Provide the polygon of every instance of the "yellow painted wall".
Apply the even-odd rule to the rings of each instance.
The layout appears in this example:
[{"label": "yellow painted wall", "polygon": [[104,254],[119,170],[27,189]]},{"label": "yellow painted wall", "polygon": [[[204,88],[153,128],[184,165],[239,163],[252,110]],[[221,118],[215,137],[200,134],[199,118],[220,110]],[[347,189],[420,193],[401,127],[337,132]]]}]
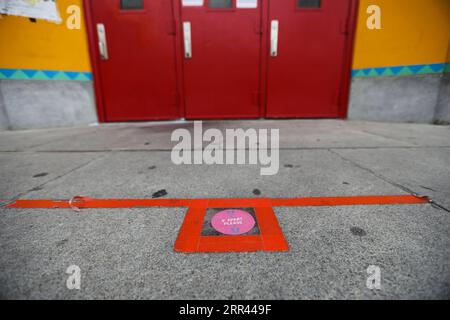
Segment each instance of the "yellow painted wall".
[{"label": "yellow painted wall", "polygon": [[[447,56],[447,51],[450,38],[450,0],[360,0],[359,14],[354,57],[354,69],[405,65],[426,64],[449,62]],[[380,6],[382,15],[382,30],[369,30],[366,26],[367,17],[369,16],[366,12],[368,6],[373,4]]]},{"label": "yellow painted wall", "polygon": [[[447,54],[450,35],[450,0],[360,0],[353,69],[362,68],[449,62]],[[81,30],[69,30],[65,24],[67,16],[66,10],[68,6],[73,4],[81,6],[82,0],[57,0],[58,6],[64,22],[60,25],[40,20],[33,24],[26,18],[7,16],[0,19],[0,68],[23,69],[39,69],[90,72],[90,66],[87,39],[84,21]],[[367,14],[367,7],[372,4],[380,5],[382,12],[382,30],[368,30],[366,26]]]},{"label": "yellow painted wall", "polygon": [[57,0],[58,8],[63,19],[63,23],[59,25],[48,21],[39,20],[35,23],[30,22],[28,18],[9,16],[4,16],[0,21],[0,68],[23,69],[54,70],[91,72],[89,57],[87,39],[85,26],[83,21],[80,30],[71,30],[66,27],[66,19],[68,15],[66,12],[68,5],[77,5],[82,8],[82,0]]}]

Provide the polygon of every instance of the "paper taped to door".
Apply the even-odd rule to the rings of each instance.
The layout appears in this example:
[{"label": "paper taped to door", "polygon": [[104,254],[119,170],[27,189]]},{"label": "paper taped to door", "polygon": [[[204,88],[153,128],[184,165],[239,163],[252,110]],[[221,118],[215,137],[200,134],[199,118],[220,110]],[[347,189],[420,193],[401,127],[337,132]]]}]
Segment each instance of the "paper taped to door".
[{"label": "paper taped to door", "polygon": [[183,0],[182,3],[182,5],[186,7],[189,6],[203,6],[204,0]]},{"label": "paper taped to door", "polygon": [[239,8],[257,8],[258,4],[258,0],[237,0],[236,7]]}]

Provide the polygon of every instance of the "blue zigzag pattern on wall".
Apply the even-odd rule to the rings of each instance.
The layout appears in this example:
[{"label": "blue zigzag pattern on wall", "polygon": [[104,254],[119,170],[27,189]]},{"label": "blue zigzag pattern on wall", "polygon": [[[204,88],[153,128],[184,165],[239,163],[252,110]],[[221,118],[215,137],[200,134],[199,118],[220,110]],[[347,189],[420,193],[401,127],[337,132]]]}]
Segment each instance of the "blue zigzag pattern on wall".
[{"label": "blue zigzag pattern on wall", "polygon": [[[352,69],[352,77],[394,76],[418,75],[423,74],[431,74],[450,73],[450,63],[439,63],[435,64],[408,65],[402,66],[378,67],[371,68],[357,69]],[[0,79],[31,80],[58,80],[81,81],[93,81],[93,76],[91,72],[66,71],[54,70],[17,69],[0,68]]]},{"label": "blue zigzag pattern on wall", "polygon": [[93,78],[92,73],[88,72],[66,71],[54,70],[45,70],[23,69],[12,69],[0,68],[0,79],[28,80],[57,80],[80,81],[92,81]]},{"label": "blue zigzag pattern on wall", "polygon": [[450,72],[450,63],[439,63],[435,64],[429,64],[411,65],[397,66],[383,67],[379,67],[360,69],[352,69],[352,77],[362,77],[385,76],[404,76],[409,75],[432,74],[438,74]]}]

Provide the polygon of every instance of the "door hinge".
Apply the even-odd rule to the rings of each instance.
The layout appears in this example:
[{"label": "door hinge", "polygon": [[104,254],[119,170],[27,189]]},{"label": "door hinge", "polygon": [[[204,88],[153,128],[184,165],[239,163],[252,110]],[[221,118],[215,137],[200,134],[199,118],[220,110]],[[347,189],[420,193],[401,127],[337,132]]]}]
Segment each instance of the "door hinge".
[{"label": "door hinge", "polygon": [[254,104],[258,106],[262,105],[261,104],[262,98],[262,92],[260,91],[255,91],[253,94]]},{"label": "door hinge", "polygon": [[344,19],[346,20],[341,20],[340,25],[340,33],[346,35],[350,34],[349,33],[349,19]]},{"label": "door hinge", "polygon": [[257,19],[255,25],[255,33],[259,35],[262,35],[263,33],[263,25],[261,20]]},{"label": "door hinge", "polygon": [[175,92],[173,95],[174,99],[174,104],[175,106],[179,106],[180,104],[180,94],[179,92]]},{"label": "door hinge", "polygon": [[176,36],[177,32],[177,24],[175,19],[173,19],[169,21],[169,29],[168,34],[171,35]]},{"label": "door hinge", "polygon": [[339,106],[340,104],[341,94],[341,90],[339,89],[337,90],[336,91],[335,95],[334,104],[335,106]]}]

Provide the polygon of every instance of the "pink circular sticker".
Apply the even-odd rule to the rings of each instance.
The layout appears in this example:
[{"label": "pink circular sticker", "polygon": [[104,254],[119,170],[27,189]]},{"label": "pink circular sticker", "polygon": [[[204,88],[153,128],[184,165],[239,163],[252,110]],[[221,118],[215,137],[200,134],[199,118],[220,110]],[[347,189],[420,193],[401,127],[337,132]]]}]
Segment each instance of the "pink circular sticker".
[{"label": "pink circular sticker", "polygon": [[223,234],[228,235],[239,235],[244,234],[248,232],[254,227],[256,222],[252,215],[245,211],[234,209],[227,209],[219,212],[212,217],[211,223],[214,229]]}]

